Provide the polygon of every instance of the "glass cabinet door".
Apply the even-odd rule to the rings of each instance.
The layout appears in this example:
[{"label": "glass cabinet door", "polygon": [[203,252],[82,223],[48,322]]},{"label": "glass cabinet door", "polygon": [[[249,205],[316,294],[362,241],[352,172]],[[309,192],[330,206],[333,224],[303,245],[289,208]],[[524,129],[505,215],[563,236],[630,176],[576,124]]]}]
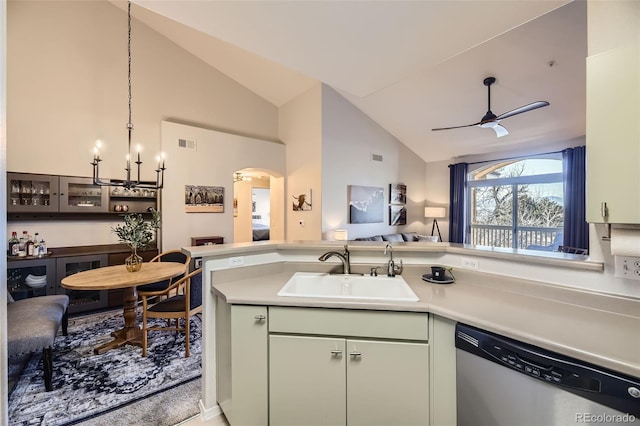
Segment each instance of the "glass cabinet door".
[{"label": "glass cabinet door", "polygon": [[58,201],[59,183],[58,176],[16,173],[7,173],[7,212],[53,212],[58,211]]},{"label": "glass cabinet door", "polygon": [[[71,290],[63,287],[60,283],[57,292],[59,294],[67,294],[70,300],[68,310],[70,314],[103,308],[107,306],[107,290]],[[92,255],[69,257],[58,258],[56,267],[57,273],[57,283],[67,276],[83,271],[107,266],[108,260],[108,255]]]},{"label": "glass cabinet door", "polygon": [[108,192],[106,188],[93,184],[93,180],[90,178],[60,176],[60,203],[59,212],[109,212]]},{"label": "glass cabinet door", "polygon": [[33,259],[29,260],[16,260],[7,262],[7,290],[14,300],[18,300],[27,298],[47,295],[56,293],[56,286],[55,263],[55,259]]}]

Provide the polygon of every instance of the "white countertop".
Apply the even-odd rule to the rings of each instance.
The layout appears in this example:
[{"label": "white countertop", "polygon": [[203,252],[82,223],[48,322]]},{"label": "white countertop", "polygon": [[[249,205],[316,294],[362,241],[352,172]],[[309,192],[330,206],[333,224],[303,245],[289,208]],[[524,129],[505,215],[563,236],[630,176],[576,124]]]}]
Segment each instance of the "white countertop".
[{"label": "white countertop", "polygon": [[[334,265],[310,263],[278,262],[238,269],[228,269],[213,272],[213,291],[229,303],[236,304],[291,306],[428,312],[478,327],[636,377],[640,377],[640,300],[603,294],[503,276],[463,270],[456,271],[456,283],[444,285],[428,283],[421,279],[422,274],[429,272],[424,266],[406,265],[402,276],[419,298],[419,302],[390,302],[321,298],[281,297],[276,294],[295,271],[321,272]],[[370,265],[352,265],[352,271],[367,272]]]}]

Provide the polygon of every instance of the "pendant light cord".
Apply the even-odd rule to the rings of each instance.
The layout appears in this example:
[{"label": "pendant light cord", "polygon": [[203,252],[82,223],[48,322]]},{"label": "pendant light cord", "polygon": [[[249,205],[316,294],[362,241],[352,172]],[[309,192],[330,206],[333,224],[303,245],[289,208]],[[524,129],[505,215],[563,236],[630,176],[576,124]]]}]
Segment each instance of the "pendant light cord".
[{"label": "pendant light cord", "polygon": [[132,97],[131,80],[131,3],[129,0],[128,5],[128,107],[129,111],[128,122],[128,126],[132,127],[132,105],[131,101]]}]

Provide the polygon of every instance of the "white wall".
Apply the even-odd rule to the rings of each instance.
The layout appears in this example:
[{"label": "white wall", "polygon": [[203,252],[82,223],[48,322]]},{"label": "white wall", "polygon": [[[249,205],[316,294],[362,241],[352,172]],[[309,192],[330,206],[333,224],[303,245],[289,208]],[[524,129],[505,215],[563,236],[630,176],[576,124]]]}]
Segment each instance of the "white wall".
[{"label": "white wall", "polygon": [[[223,236],[226,242],[234,242],[233,199],[233,174],[238,170],[246,168],[255,168],[264,170],[276,176],[283,176],[285,172],[285,148],[282,144],[165,121],[161,123],[162,135],[162,148],[175,162],[170,174],[166,178],[161,207],[163,223],[162,250],[168,250],[190,245],[190,237],[216,235]],[[225,192],[223,213],[186,213],[184,209],[184,193],[185,185],[224,186]],[[188,139],[196,142],[196,149],[179,148],[177,139]]]},{"label": "white wall", "polygon": [[[322,85],[322,231],[325,239],[333,239],[333,230],[338,229],[348,229],[350,239],[375,235],[408,231],[424,232],[425,228],[423,215],[425,203],[425,162],[408,148],[330,87]],[[389,187],[390,183],[401,183],[407,185],[407,226],[388,226],[389,212],[385,205],[384,222],[368,224],[348,224],[348,212],[347,185],[359,185],[385,188],[385,200],[389,200]],[[383,162],[376,162],[371,160],[371,153],[383,155]]]},{"label": "white wall", "polygon": [[[449,211],[450,185],[449,170],[448,165],[452,163],[449,161],[440,161],[438,162],[430,162],[426,164],[425,197],[425,207],[445,207],[445,211],[446,217],[437,220],[438,226],[440,230],[443,241],[449,241]],[[426,227],[425,232],[430,235],[433,224],[433,218],[424,218]],[[433,235],[437,235],[437,230],[435,230]]]},{"label": "white wall", "polygon": [[[7,12],[7,85],[7,169],[13,171],[82,176],[91,176],[91,151],[96,139],[101,138],[106,146],[102,153],[101,174],[107,177],[123,178],[127,131],[127,13],[107,1],[10,1]],[[134,142],[143,144],[143,178],[153,178],[154,157],[160,149],[160,121],[167,119],[268,140],[278,140],[277,108],[203,62],[135,19],[135,4],[132,8],[132,73]],[[37,223],[12,222],[7,230],[41,232],[51,247],[116,243],[116,239],[110,231],[113,222],[90,222],[49,221]],[[167,155],[167,181],[175,177],[180,159]],[[166,229],[173,224],[165,221]]]}]

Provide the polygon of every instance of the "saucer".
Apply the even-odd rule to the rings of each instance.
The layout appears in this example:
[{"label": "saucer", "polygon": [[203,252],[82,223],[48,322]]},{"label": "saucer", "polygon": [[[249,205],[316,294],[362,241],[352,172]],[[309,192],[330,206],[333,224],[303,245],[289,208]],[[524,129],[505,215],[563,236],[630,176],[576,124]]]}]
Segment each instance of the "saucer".
[{"label": "saucer", "polygon": [[425,274],[421,276],[423,280],[431,283],[440,284],[448,284],[453,283],[456,281],[452,278],[448,278],[445,280],[434,280],[432,274]]}]

